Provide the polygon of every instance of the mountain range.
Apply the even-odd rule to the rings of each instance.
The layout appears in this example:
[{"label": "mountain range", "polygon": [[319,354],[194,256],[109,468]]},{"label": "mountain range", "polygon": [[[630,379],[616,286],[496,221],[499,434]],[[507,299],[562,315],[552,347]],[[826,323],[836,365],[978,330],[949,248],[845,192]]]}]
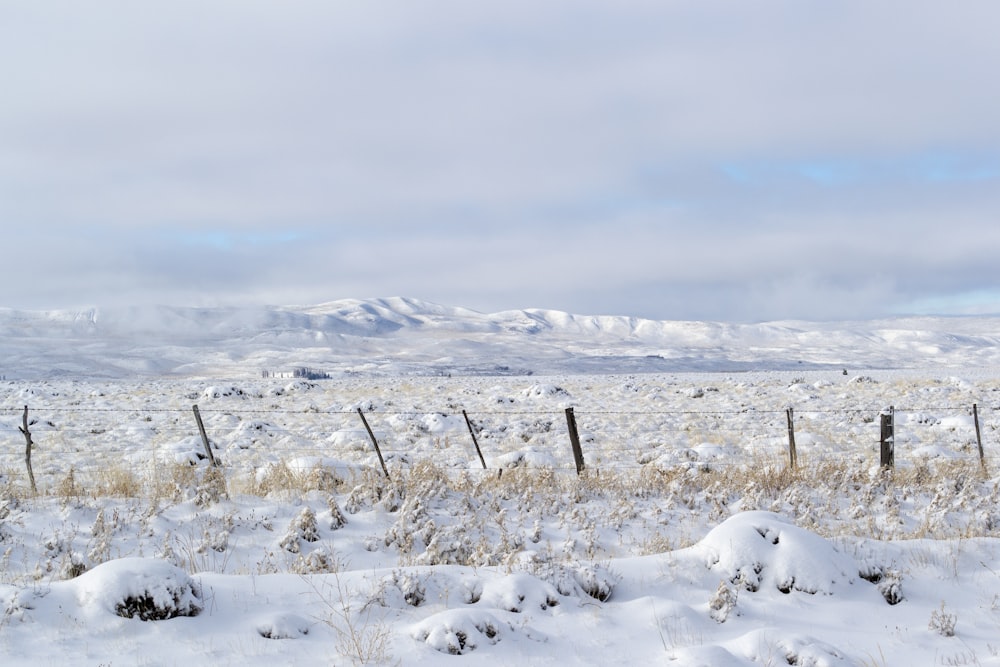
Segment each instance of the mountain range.
[{"label": "mountain range", "polygon": [[254,377],[266,372],[280,376],[304,368],[332,375],[369,374],[463,375],[710,372],[750,370],[960,368],[1000,367],[1000,317],[917,317],[831,322],[788,321],[737,323],[654,320],[623,316],[589,316],[536,308],[487,313],[408,298],[396,297],[375,299],[345,299],[309,306],[217,308],[152,306],[50,311],[0,309],[0,375],[8,379],[59,378],[112,379],[155,376]]}]

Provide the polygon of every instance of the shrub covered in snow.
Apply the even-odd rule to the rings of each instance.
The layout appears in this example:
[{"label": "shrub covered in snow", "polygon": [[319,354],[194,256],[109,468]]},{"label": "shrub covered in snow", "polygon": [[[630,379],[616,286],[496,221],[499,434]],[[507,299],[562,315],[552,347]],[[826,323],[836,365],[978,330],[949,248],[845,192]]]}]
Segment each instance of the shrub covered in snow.
[{"label": "shrub covered in snow", "polygon": [[204,608],[201,587],[191,576],[168,562],[155,559],[133,558],[124,558],[103,563],[73,580],[79,602],[84,607],[93,606],[126,618],[137,618],[144,621],[161,620],[184,616],[197,616]]}]

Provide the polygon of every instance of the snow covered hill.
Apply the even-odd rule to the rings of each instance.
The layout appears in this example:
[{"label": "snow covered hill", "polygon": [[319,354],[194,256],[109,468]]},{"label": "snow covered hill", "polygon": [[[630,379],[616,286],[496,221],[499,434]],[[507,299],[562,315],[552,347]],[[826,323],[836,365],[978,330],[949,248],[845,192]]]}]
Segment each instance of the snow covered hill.
[{"label": "snow covered hill", "polygon": [[941,318],[927,317],[851,322],[808,322],[726,323],[647,320],[621,316],[584,316],[549,310],[527,309],[488,314],[406,298],[365,299],[345,299],[312,306],[237,308],[189,308],[158,306],[72,311],[26,311],[0,308],[0,353],[5,361],[0,373],[8,378],[196,376],[250,377],[267,370],[281,373],[303,365],[333,374],[524,374],[771,370],[819,368],[1000,367],[1000,317]]}]

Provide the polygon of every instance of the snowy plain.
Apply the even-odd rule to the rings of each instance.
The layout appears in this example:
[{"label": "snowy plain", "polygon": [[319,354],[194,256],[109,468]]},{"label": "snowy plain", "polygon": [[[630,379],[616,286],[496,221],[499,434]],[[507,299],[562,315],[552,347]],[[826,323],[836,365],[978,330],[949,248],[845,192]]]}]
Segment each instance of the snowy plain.
[{"label": "snowy plain", "polygon": [[[140,309],[75,312],[0,311],[0,435],[0,649],[3,665],[353,664],[1000,665],[1000,481],[993,458],[1000,426],[1000,318],[910,318],[876,322],[723,324],[576,316],[548,311],[517,311],[488,315],[406,299],[382,299],[274,309]],[[894,470],[879,467],[880,415],[892,407],[896,422]],[[567,407],[577,420],[585,468],[578,474],[568,436]],[[37,494],[30,490],[22,432],[26,405]],[[211,467],[192,412],[197,404],[219,468]],[[792,409],[798,468],[789,469],[788,408]],[[330,378],[289,377],[301,367]],[[387,477],[363,422],[379,442]]]}]

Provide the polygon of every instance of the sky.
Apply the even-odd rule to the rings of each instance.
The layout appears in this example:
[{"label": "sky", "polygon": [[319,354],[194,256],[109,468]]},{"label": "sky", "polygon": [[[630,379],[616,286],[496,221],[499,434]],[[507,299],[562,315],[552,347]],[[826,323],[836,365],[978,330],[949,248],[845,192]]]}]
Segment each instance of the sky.
[{"label": "sky", "polygon": [[996,2],[738,0],[485,2],[162,0],[0,0],[0,306],[33,309],[154,304],[207,306],[314,304],[342,298],[405,296],[487,312],[524,308],[682,320],[864,319],[913,313],[1000,313],[1000,89],[995,85],[1000,7]]}]

